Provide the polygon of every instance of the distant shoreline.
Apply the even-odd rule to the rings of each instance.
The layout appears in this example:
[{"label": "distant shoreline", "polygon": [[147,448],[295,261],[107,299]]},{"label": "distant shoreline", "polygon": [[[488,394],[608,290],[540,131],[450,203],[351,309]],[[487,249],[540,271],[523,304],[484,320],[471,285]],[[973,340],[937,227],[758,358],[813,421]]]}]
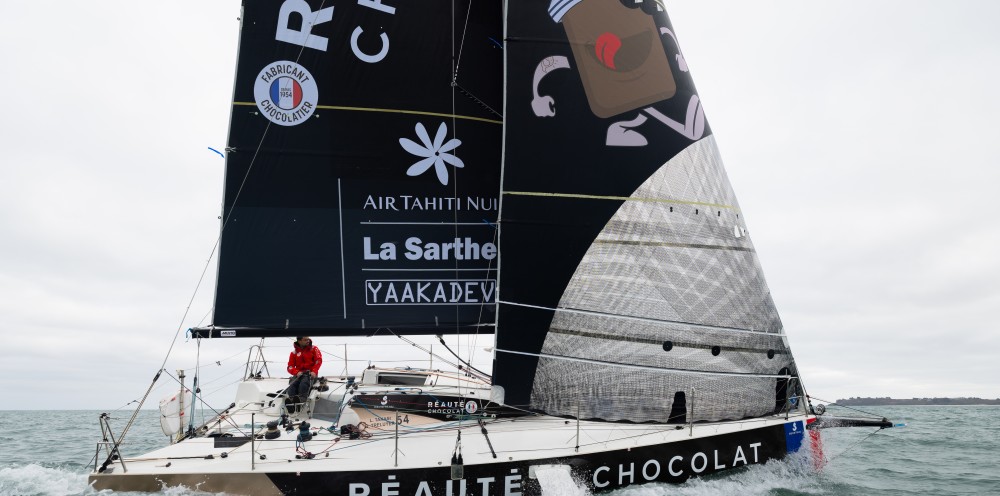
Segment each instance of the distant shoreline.
[{"label": "distant shoreline", "polygon": [[960,397],[958,398],[922,398],[896,399],[888,397],[875,398],[867,397],[863,398],[857,397],[853,397],[848,399],[838,399],[835,404],[841,406],[889,406],[896,405],[919,406],[923,405],[932,406],[955,406],[996,405],[1000,405],[1000,399],[989,399]]}]

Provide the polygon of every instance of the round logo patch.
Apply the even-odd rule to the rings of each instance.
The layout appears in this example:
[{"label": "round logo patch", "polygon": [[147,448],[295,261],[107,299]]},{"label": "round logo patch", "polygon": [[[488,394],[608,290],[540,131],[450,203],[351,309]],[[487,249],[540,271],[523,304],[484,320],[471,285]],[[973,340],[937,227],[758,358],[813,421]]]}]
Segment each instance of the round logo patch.
[{"label": "round logo patch", "polygon": [[312,115],[318,103],[318,87],[310,72],[297,63],[289,61],[278,61],[265,66],[259,73],[254,85],[254,95],[258,108],[270,121],[283,126],[294,126],[302,123]]},{"label": "round logo patch", "polygon": [[468,401],[465,406],[465,410],[470,414],[474,414],[478,409],[478,404],[474,401]]}]

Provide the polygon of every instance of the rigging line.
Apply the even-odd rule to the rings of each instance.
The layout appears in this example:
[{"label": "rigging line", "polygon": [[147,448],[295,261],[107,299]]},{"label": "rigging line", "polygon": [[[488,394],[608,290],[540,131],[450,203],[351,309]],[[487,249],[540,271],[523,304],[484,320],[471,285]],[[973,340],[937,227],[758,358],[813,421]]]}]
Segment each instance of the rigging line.
[{"label": "rigging line", "polygon": [[[460,53],[456,58],[455,47],[455,39],[456,33],[455,24],[456,2],[452,0],[450,4],[451,10],[450,15],[451,41],[450,45],[451,53],[451,79],[450,83],[451,109],[453,115],[457,113],[456,90],[456,83]],[[460,344],[461,338],[459,312],[457,304],[454,308],[455,333],[456,339]],[[453,236],[458,239],[458,211],[454,206],[452,210],[453,224]],[[452,185],[452,195],[456,200],[456,208],[458,201],[458,175],[456,170],[454,176],[454,181]],[[451,120],[453,138],[457,140],[457,122],[454,116]],[[456,257],[453,267],[455,280],[459,279],[459,262]],[[456,373],[461,373],[461,366],[453,364],[456,369]],[[458,148],[452,151],[454,155],[458,160]],[[458,387],[459,394],[463,394],[460,381]]]},{"label": "rigging line", "polygon": [[[273,123],[269,119],[266,127],[262,133],[255,151],[251,159],[246,172],[234,197],[231,208],[222,225],[219,236],[212,251],[213,256],[221,240],[222,234],[225,230],[230,220],[250,174],[262,149],[264,141]],[[300,61],[305,49],[304,43],[300,48],[295,60],[296,64]],[[315,12],[313,21],[318,17],[320,12],[324,9],[326,0],[322,0],[319,9]],[[310,26],[314,25],[314,22],[310,22]]]},{"label": "rigging line", "polygon": [[[193,399],[192,403],[198,400],[202,401],[203,408],[206,407],[210,410],[215,413],[217,417],[222,414],[203,399],[203,395],[195,392],[190,388],[185,387],[187,390],[192,392]],[[229,423],[242,434],[245,434],[237,424],[230,419],[229,418]],[[180,385],[184,386],[179,379],[172,374],[166,372],[167,375]],[[185,437],[190,436],[189,432]],[[229,410],[228,407],[224,412]]]},{"label": "rigging line", "polygon": [[675,321],[664,319],[658,319],[625,315],[618,315],[588,310],[574,309],[566,307],[553,308],[501,300],[497,303],[522,307],[557,312],[556,311],[628,320],[660,324],[668,324],[683,325],[698,328],[719,331],[771,336],[783,338],[787,336],[782,332],[768,332],[728,327],[711,325],[680,321]]},{"label": "rigging line", "polygon": [[131,400],[131,401],[125,404],[114,410],[112,410],[112,412],[116,412],[121,410],[133,403],[138,403],[138,399],[134,399],[136,400]]},{"label": "rigging line", "polygon": [[838,458],[849,451],[855,448],[865,441],[882,430],[880,427],[852,445],[840,452],[826,459],[826,463],[830,463],[837,458]]},{"label": "rigging line", "polygon": [[[179,336],[194,300],[198,293],[212,259],[221,241],[222,234],[233,212],[233,207],[227,216],[222,226],[194,290],[187,307],[184,312],[179,325],[161,365],[159,369],[122,432],[111,453],[116,452],[136,419],[138,414],[156,382],[163,371]],[[234,208],[241,193],[255,161],[262,147],[265,138],[273,122],[269,120],[261,136],[256,150],[232,204]],[[304,44],[296,57],[296,63],[300,60],[305,48]],[[316,13],[317,17],[327,1],[323,0],[319,9]],[[110,454],[104,464],[104,468],[113,460]]]},{"label": "rigging line", "polygon": [[214,306],[212,309],[211,307],[202,318],[197,325],[197,327],[201,327],[206,320],[207,320],[214,310]]},{"label": "rigging line", "polygon": [[[467,9],[465,22],[463,26],[462,34],[460,40],[458,55],[455,61],[455,65],[452,79],[453,85],[456,84],[465,40],[470,16],[471,15],[472,1],[470,1]],[[454,47],[454,11],[452,15],[453,33],[453,40],[452,47]],[[452,7],[454,10],[454,2],[452,2]]]},{"label": "rigging line", "polygon": [[[141,398],[138,403],[139,403],[123,430],[115,444],[109,451],[109,455],[98,472],[103,472],[113,460],[114,455],[118,453],[124,437],[132,426],[141,408],[154,386],[160,375],[165,370],[161,367],[154,377],[146,392]],[[179,331],[175,336],[175,341]]]},{"label": "rigging line", "polygon": [[[238,356],[241,356],[246,352],[242,350],[233,354],[221,359],[217,360],[213,360],[209,359],[210,362],[215,363],[221,365],[221,362],[225,362],[234,358]],[[187,372],[197,369],[196,367],[181,369]],[[249,349],[253,347],[247,348]]]},{"label": "rigging line", "polygon": [[442,336],[439,335],[438,338],[442,345],[453,355],[460,361],[464,363],[471,370],[483,375],[487,378],[492,378],[491,374],[486,373],[473,366],[469,361],[464,360],[447,345]]},{"label": "rigging line", "polygon": [[495,110],[482,100],[474,95],[468,90],[463,87],[456,81],[452,84],[460,90],[464,95],[483,108],[502,119],[503,115]]},{"label": "rigging line", "polygon": [[541,353],[533,353],[496,348],[496,351],[499,352],[544,358],[608,366],[630,369],[663,372],[671,372],[692,375],[724,376],[729,377],[770,378],[778,378],[791,379],[796,377],[790,375],[729,372],[704,371],[666,367],[661,367],[642,365],[627,364],[602,360],[588,359]]},{"label": "rigging line", "polygon": [[[138,414],[163,371],[175,345],[195,299],[203,282],[209,266],[221,240],[222,231],[226,228],[224,223],[203,268],[197,283],[186,308],[169,347],[165,355],[160,367],[125,427],[123,429],[111,453],[117,451],[138,415]],[[106,467],[112,461],[110,455],[102,467]],[[270,128],[270,121],[266,127]]]},{"label": "rigging line", "polygon": [[[235,384],[237,384],[243,381],[242,376],[238,379],[234,380],[219,387],[213,390],[209,391],[207,395],[213,395],[218,392]],[[204,411],[202,411],[202,423],[204,423]],[[214,382],[216,381],[211,381]]]},{"label": "rigging line", "polygon": [[571,198],[578,199],[589,199],[642,202],[691,205],[715,207],[723,209],[738,211],[735,206],[729,205],[695,201],[679,200],[660,198],[626,197],[616,196],[567,193],[539,192],[509,191],[502,191],[503,195],[545,197]]},{"label": "rigging line", "polygon": [[497,457],[496,451],[494,449],[484,422],[482,418],[479,418],[478,421],[481,431],[485,438],[493,458],[496,459]]},{"label": "rigging line", "polygon": [[[456,372],[457,377],[461,377],[460,371],[461,369],[460,365],[452,362],[439,355],[432,352],[424,348],[420,345],[405,337],[397,334],[392,330],[387,328],[386,330],[398,338],[406,342],[412,346],[439,359],[445,363],[455,367],[460,372]],[[408,362],[409,360],[405,360]]]},{"label": "rigging line", "polygon": [[862,410],[848,406],[839,404],[835,402],[816,397],[815,396],[805,395],[810,399],[814,399],[828,403],[828,406],[835,406],[847,409],[852,410],[879,418],[886,418],[885,416]]},{"label": "rigging line", "polygon": [[338,176],[337,181],[338,222],[340,242],[340,261],[341,263],[342,295],[343,319],[347,320],[346,299],[346,282],[345,259],[343,228],[343,214],[342,201],[341,178]]},{"label": "rigging line", "polygon": [[[457,83],[462,55],[464,50],[464,43],[466,39],[469,20],[471,16],[472,2],[469,2],[459,41],[459,49],[456,57],[455,50],[455,0],[451,1],[451,16],[452,38],[451,48],[453,65],[451,79],[452,112],[453,116],[452,120],[453,132],[457,139],[457,123],[454,116],[457,115],[456,89],[473,99],[483,107],[496,114],[491,108],[480,100],[474,97]],[[472,361],[475,348],[479,333],[478,326],[473,334],[468,339],[468,351],[469,359],[466,364]],[[459,307],[455,306],[456,337],[459,347],[461,344],[461,335],[459,327],[460,317]],[[453,211],[455,237],[458,238],[458,211],[456,207]],[[453,196],[458,199],[458,179],[456,173],[453,188]],[[457,258],[455,264],[455,279],[459,278]],[[476,323],[481,323],[482,309],[481,303],[479,316]],[[452,352],[461,361],[461,357]],[[456,370],[462,371],[459,365]],[[461,394],[461,384],[458,390]],[[459,154],[456,149],[455,156]]]},{"label": "rigging line", "polygon": [[[477,324],[483,324],[483,313],[487,303],[484,298],[480,305],[479,314],[477,317]],[[492,243],[497,247],[498,239],[498,230],[495,226],[491,226],[494,227],[493,232]],[[488,260],[487,271],[499,270],[493,268],[494,259],[498,258],[498,257]],[[495,279],[493,294],[496,299],[498,296],[498,284]],[[471,368],[471,363],[474,357],[475,349],[470,350],[469,360]],[[493,307],[496,312],[496,305],[494,302]],[[495,345],[495,336],[494,338],[494,347]],[[488,376],[492,379],[491,375]]]}]

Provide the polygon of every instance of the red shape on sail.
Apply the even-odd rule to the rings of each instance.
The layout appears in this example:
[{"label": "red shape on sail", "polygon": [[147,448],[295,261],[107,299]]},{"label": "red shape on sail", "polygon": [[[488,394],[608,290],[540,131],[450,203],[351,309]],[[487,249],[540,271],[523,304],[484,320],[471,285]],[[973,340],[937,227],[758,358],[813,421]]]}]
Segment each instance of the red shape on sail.
[{"label": "red shape on sail", "polygon": [[614,70],[615,66],[614,60],[615,56],[622,45],[621,39],[615,34],[606,32],[599,36],[596,41],[595,50],[597,58],[607,67]]}]

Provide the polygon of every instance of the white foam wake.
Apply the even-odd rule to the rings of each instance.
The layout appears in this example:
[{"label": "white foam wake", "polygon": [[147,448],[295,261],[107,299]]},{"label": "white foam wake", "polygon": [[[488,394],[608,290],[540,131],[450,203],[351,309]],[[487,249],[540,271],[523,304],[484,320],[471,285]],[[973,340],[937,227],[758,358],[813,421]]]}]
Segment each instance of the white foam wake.
[{"label": "white foam wake", "polygon": [[539,482],[542,490],[542,496],[587,496],[588,492],[585,487],[581,486],[572,478],[569,466],[563,465],[553,465],[551,466],[534,467],[534,475]]},{"label": "white foam wake", "polygon": [[[87,474],[56,468],[49,468],[34,464],[4,467],[0,468],[0,496],[112,496],[125,493],[116,493],[112,491],[96,491],[88,485]],[[158,493],[145,493],[161,496],[227,496],[223,493],[208,493],[187,488],[183,486],[165,488]],[[144,493],[126,493],[130,495],[136,495]]]},{"label": "white foam wake", "polygon": [[625,488],[610,492],[609,496],[766,496],[790,491],[801,494],[820,494],[825,493],[820,473],[816,471],[808,454],[796,453],[780,461],[772,461],[762,465],[752,465],[742,469],[727,471],[704,478],[693,478],[682,484],[649,484]]},{"label": "white foam wake", "polygon": [[0,468],[0,496],[64,496],[84,494],[89,490],[86,475],[65,470],[44,467],[36,464]]}]

